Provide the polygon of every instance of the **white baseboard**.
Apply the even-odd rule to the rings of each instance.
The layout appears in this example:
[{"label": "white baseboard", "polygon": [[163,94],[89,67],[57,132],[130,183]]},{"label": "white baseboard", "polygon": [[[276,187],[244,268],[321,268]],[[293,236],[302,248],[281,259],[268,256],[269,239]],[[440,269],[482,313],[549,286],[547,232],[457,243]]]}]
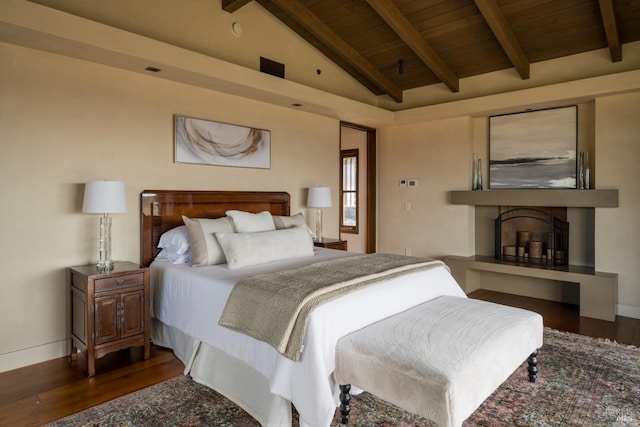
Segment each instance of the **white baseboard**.
[{"label": "white baseboard", "polygon": [[26,349],[0,354],[0,372],[3,372],[42,362],[62,357],[68,355],[70,350],[70,341],[67,339],[60,341]]},{"label": "white baseboard", "polygon": [[620,316],[628,317],[638,319],[640,319],[640,307],[618,304],[617,307],[617,314]]}]

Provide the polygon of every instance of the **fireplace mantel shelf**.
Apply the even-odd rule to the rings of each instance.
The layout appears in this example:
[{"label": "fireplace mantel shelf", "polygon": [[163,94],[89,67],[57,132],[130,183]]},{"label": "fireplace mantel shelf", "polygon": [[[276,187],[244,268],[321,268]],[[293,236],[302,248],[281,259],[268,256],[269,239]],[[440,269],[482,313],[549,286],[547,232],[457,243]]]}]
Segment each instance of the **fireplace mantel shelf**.
[{"label": "fireplace mantel shelf", "polygon": [[618,207],[618,189],[577,190],[569,189],[524,189],[522,190],[489,190],[467,191],[450,191],[450,204],[456,204],[486,206],[536,206],[559,207]]}]

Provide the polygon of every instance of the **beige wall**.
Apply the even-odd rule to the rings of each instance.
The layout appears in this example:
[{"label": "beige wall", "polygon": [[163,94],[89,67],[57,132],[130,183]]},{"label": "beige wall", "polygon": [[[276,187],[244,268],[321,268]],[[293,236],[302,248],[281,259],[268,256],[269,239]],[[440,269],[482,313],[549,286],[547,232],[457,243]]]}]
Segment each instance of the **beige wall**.
[{"label": "beige wall", "polygon": [[619,209],[596,209],[596,231],[595,235],[596,247],[595,261],[597,270],[619,272],[618,292],[619,314],[640,318],[640,143],[640,121],[638,117],[640,109],[640,93],[628,94],[598,98],[595,103],[595,150],[596,154],[595,165],[597,171],[596,188],[619,188]]},{"label": "beige wall", "polygon": [[[81,213],[83,182],[95,179],[122,180],[126,185],[128,212],[113,217],[113,259],[139,261],[139,194],[144,189],[274,190],[290,192],[292,199],[292,213],[306,212],[305,189],[320,181],[338,191],[339,122],[335,120],[103,66],[6,44],[0,44],[0,128],[3,132],[0,147],[0,190],[3,220],[0,225],[0,234],[5,242],[0,251],[0,265],[3,273],[0,288],[0,371],[64,355],[68,348],[68,294],[65,271],[68,266],[91,263],[97,259],[97,216]],[[181,114],[272,130],[271,170],[176,164],[173,160],[173,114]],[[338,209],[326,209],[324,223],[327,235],[338,235]]]},{"label": "beige wall", "polygon": [[[472,255],[474,250],[469,237],[472,232],[472,211],[470,207],[448,204],[448,190],[468,188],[472,149],[473,123],[469,116],[451,119],[433,121],[410,126],[400,126],[380,129],[379,136],[379,229],[378,252],[409,253],[415,256],[440,257],[451,254]],[[414,188],[398,186],[401,178],[418,179],[418,186]]]}]

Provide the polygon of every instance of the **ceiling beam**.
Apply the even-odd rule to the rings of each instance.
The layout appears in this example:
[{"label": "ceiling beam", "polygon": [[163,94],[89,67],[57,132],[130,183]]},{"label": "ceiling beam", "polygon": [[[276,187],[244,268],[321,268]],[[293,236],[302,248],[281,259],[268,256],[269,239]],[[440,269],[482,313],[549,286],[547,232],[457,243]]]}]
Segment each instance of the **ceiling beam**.
[{"label": "ceiling beam", "polygon": [[509,59],[520,75],[522,79],[530,79],[530,63],[510,27],[506,19],[500,10],[495,0],[474,0],[476,5]]},{"label": "ceiling beam", "polygon": [[618,62],[622,60],[622,55],[621,44],[617,27],[613,5],[613,0],[599,0],[600,9],[605,31],[610,52],[611,62]]},{"label": "ceiling beam", "polygon": [[294,0],[271,0],[271,2],[281,9],[322,42],[369,80],[377,87],[397,102],[402,102],[402,90],[390,80],[372,64],[351,46],[340,37],[307,8],[298,1]]},{"label": "ceiling beam", "polygon": [[233,13],[245,5],[251,2],[253,0],[222,0],[222,9],[227,12],[229,13]]},{"label": "ceiling beam", "polygon": [[453,92],[459,92],[459,79],[451,69],[424,39],[412,24],[408,20],[405,16],[391,0],[365,0],[378,14],[396,33],[437,77]]}]

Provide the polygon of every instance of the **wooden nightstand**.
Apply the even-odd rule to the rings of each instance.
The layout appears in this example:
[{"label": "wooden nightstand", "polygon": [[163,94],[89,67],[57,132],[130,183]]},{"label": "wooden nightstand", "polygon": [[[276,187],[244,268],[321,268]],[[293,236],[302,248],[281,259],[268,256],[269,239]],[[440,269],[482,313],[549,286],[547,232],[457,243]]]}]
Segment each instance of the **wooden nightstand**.
[{"label": "wooden nightstand", "polygon": [[323,238],[322,243],[314,239],[314,246],[335,249],[347,251],[347,241],[338,239],[327,238]]},{"label": "wooden nightstand", "polygon": [[114,268],[107,273],[99,273],[95,264],[70,268],[71,306],[71,357],[74,357],[79,349],[86,352],[88,376],[95,376],[95,360],[102,357],[108,353],[133,346],[144,346],[144,358],[148,359],[150,355],[149,269],[130,262],[115,262]]}]

